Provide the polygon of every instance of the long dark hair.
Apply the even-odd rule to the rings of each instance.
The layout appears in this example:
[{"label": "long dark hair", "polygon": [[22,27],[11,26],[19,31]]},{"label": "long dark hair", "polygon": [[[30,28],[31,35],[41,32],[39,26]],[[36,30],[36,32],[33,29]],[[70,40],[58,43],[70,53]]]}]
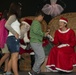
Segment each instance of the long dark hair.
[{"label": "long dark hair", "polygon": [[21,16],[21,5],[22,4],[18,3],[12,2],[14,3],[11,3],[9,10],[8,16],[15,15],[16,15],[16,16],[18,20]]}]

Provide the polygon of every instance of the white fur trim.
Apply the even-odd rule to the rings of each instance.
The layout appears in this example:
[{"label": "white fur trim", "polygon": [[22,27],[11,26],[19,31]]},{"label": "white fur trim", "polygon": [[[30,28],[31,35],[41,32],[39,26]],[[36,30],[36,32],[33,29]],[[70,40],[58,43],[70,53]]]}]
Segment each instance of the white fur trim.
[{"label": "white fur trim", "polygon": [[31,52],[30,55],[35,55],[35,53],[33,52]]},{"label": "white fur trim", "polygon": [[20,44],[20,47],[24,49],[24,51],[27,46]]},{"label": "white fur trim", "polygon": [[69,28],[65,31],[61,31],[60,29],[57,30],[61,33],[66,33],[71,29]]},{"label": "white fur trim", "polygon": [[76,64],[75,64],[72,66],[76,66]]},{"label": "white fur trim", "polygon": [[49,67],[54,66],[55,68],[55,65],[48,65],[46,66],[47,70],[54,72],[59,72],[57,70],[53,70],[53,69]]},{"label": "white fur trim", "polygon": [[59,48],[66,47],[67,46],[71,46],[68,44],[62,44],[57,47]]},{"label": "white fur trim", "polygon": [[28,22],[22,21],[22,24],[29,25],[30,27],[30,24],[26,23]]},{"label": "white fur trim", "polygon": [[74,71],[72,70],[67,71],[69,70],[65,70],[58,68],[55,69],[65,72],[69,72],[67,73]]},{"label": "white fur trim", "polygon": [[59,72],[56,70],[52,70],[52,69],[48,67],[47,70],[51,71],[52,72]]},{"label": "white fur trim", "polygon": [[67,73],[74,71],[72,70],[64,70],[56,67],[56,70],[54,70],[51,68],[50,67],[54,66],[55,68],[55,65],[47,65],[46,68],[53,72],[57,72],[59,70],[65,72],[69,72]]},{"label": "white fur trim", "polygon": [[67,23],[67,21],[60,19],[59,21]]}]

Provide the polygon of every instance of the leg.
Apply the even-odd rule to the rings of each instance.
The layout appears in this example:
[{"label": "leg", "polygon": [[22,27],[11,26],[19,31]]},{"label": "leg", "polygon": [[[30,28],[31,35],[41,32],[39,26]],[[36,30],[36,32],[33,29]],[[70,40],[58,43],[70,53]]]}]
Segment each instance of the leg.
[{"label": "leg", "polygon": [[11,58],[8,63],[8,67],[7,72],[11,72],[11,64],[12,66],[11,62],[12,64],[11,60]]},{"label": "leg", "polygon": [[11,58],[12,65],[12,69],[14,73],[14,75],[19,75],[18,72],[18,63],[17,65],[18,59],[18,55],[19,53],[17,51],[16,53],[12,53]]},{"label": "leg", "polygon": [[5,44],[4,48],[1,49],[3,54],[5,55],[1,58],[0,63],[0,67],[3,63],[4,61],[5,63],[5,67],[4,71],[7,71],[7,66],[9,59],[10,53],[8,49],[7,44]]},{"label": "leg", "polygon": [[35,53],[35,62],[33,67],[33,71],[38,72],[40,72],[40,68],[42,64],[43,63],[45,58],[45,54],[43,49],[42,44],[34,43],[32,43],[31,46],[33,49]]},{"label": "leg", "polygon": [[9,53],[5,53],[3,57],[1,58],[0,63],[0,68],[1,66],[5,60],[9,57]]},{"label": "leg", "polygon": [[11,58],[8,63],[8,67],[7,70],[6,75],[8,75],[12,74],[11,69],[12,69],[12,65]]},{"label": "leg", "polygon": [[9,56],[5,61],[5,65],[4,72],[6,72],[8,68]]},{"label": "leg", "polygon": [[10,63],[11,61],[11,66],[14,73],[14,75],[19,75],[18,72],[18,64],[17,63],[18,61],[19,49],[20,48],[19,39],[14,38],[16,37],[9,36],[11,37],[8,37],[7,41],[7,45],[11,53],[11,59]]}]

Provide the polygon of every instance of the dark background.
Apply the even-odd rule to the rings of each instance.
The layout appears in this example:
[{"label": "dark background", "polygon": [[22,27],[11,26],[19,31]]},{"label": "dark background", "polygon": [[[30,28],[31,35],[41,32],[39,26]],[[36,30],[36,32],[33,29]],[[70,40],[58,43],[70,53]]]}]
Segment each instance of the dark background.
[{"label": "dark background", "polygon": [[[29,16],[34,16],[37,11],[41,10],[44,5],[48,3],[49,4],[50,4],[50,0],[0,0],[0,11],[3,12],[6,8],[8,10],[11,2],[18,2],[22,3],[22,17]],[[76,12],[76,0],[58,0],[57,3],[61,5],[64,9],[64,12],[63,10],[62,14],[65,13],[72,12]],[[46,14],[44,19],[48,22],[47,23],[51,20],[49,19],[52,19],[52,17],[47,15]],[[66,6],[65,8],[64,4],[65,2]],[[63,2],[64,2],[64,3],[63,4]]]}]

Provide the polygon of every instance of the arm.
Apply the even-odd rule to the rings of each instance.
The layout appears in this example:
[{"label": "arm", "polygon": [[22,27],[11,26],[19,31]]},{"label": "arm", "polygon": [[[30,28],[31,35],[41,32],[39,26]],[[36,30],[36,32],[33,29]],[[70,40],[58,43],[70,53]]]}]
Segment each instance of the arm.
[{"label": "arm", "polygon": [[13,16],[10,16],[5,25],[6,28],[15,35],[17,33],[11,26],[12,23],[16,20],[16,16],[15,15],[11,15]]},{"label": "arm", "polygon": [[69,38],[69,43],[67,44],[62,44],[57,47],[59,48],[66,47],[67,46],[74,47],[76,43],[75,40],[76,42],[75,38],[75,34],[73,30],[72,29],[69,36],[70,40]]},{"label": "arm", "polygon": [[58,31],[56,31],[55,34],[53,43],[55,44],[55,45],[59,43],[58,38]]},{"label": "arm", "polygon": [[69,36],[71,36],[69,45],[72,47],[74,47],[76,43],[76,38],[75,40],[76,36],[75,38],[75,33],[72,29],[71,35]]}]

